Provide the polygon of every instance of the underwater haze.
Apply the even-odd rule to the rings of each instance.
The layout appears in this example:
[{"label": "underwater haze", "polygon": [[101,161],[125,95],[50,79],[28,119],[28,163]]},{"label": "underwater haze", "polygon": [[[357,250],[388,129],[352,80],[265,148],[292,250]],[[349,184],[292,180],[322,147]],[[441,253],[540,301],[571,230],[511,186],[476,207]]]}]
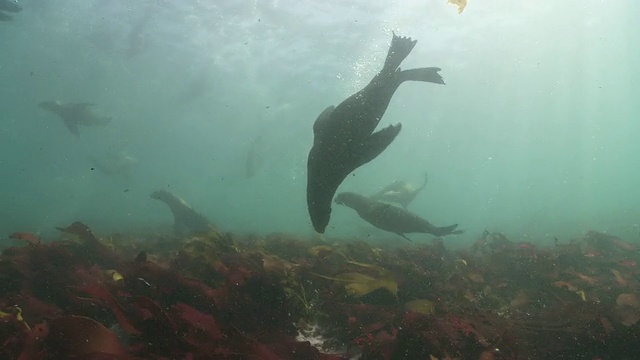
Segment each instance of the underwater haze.
[{"label": "underwater haze", "polygon": [[[458,223],[465,233],[445,239],[447,244],[470,243],[486,229],[506,233],[515,240],[538,242],[565,241],[593,229],[636,241],[640,232],[640,171],[637,167],[640,150],[640,49],[634,39],[640,30],[638,1],[470,0],[462,13],[445,0],[367,1],[218,0],[214,1],[20,0],[21,11],[0,25],[0,166],[2,170],[0,240],[16,230],[55,235],[55,227],[81,220],[99,232],[144,231],[171,226],[173,219],[166,206],[148,196],[161,188],[180,196],[222,230],[237,233],[287,232],[305,236],[314,234],[306,204],[307,156],[312,145],[314,120],[327,106],[336,105],[368,83],[382,67],[393,33],[419,41],[401,67],[440,67],[446,85],[409,82],[400,86],[378,128],[401,122],[402,132],[382,154],[350,175],[337,191],[351,191],[369,195],[397,179],[419,184],[425,171],[430,175],[427,186],[408,209],[440,226]],[[95,103],[94,109],[112,120],[107,126],[83,127],[75,137],[58,117],[38,106],[39,102]],[[346,207],[334,205],[326,237],[367,237],[403,242],[403,238],[374,229]],[[414,242],[428,241],[429,235],[410,235]],[[97,165],[109,161],[114,171]]]}]

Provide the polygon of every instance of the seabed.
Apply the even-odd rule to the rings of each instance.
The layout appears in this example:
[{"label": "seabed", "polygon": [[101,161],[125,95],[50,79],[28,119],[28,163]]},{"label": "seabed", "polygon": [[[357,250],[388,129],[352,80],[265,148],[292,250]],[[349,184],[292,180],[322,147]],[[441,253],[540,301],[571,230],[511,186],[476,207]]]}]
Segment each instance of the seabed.
[{"label": "seabed", "polygon": [[121,234],[95,235],[86,224],[77,222],[60,229],[60,238],[46,242],[31,233],[16,233],[10,237],[23,240],[23,245],[3,249],[0,262],[0,359],[384,359],[636,359],[640,337],[640,290],[637,264],[640,257],[637,247],[615,236],[591,231],[573,241],[545,247],[509,240],[504,234],[484,232],[470,248],[449,251],[438,238],[430,244],[376,248],[364,241],[305,239],[284,234],[240,236],[218,232],[181,237],[156,234],[146,236]]}]

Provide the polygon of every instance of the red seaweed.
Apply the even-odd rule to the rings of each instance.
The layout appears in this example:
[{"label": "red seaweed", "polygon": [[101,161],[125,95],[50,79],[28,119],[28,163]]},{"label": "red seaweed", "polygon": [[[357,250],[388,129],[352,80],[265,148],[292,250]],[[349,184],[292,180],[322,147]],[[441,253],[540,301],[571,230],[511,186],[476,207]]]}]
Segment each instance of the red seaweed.
[{"label": "red seaweed", "polygon": [[[636,246],[611,235],[589,232],[583,237],[551,248],[509,240],[505,234],[485,232],[471,248],[452,252],[441,243],[375,250],[363,241],[328,246],[280,234],[270,236],[267,243],[259,237],[237,238],[220,234],[178,239],[135,242],[135,237],[114,236],[107,247],[86,225],[76,222],[60,231],[78,236],[80,242],[61,239],[46,244],[30,233],[16,233],[11,237],[25,240],[26,246],[5,249],[0,256],[0,358],[29,360],[66,358],[81,359],[340,359],[360,353],[362,359],[387,359],[406,358],[435,359],[622,358],[640,338],[640,284],[638,278]],[[313,327],[324,345],[297,340],[295,334],[308,332]]]}]

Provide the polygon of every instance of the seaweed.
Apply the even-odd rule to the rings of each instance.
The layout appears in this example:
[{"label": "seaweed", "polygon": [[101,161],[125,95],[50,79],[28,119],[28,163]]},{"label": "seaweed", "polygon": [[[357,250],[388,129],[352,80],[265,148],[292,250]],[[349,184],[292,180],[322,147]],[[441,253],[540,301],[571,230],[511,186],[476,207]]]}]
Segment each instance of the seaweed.
[{"label": "seaweed", "polygon": [[544,248],[528,242],[511,241],[504,233],[484,232],[470,248],[450,251],[438,239],[431,244],[376,248],[362,241],[337,241],[332,243],[275,233],[266,237],[213,233],[180,237],[170,236],[95,235],[87,225],[77,222],[61,229],[61,238],[45,240],[26,232],[11,235],[24,241],[24,245],[5,249],[0,256],[0,358],[34,359],[80,358],[87,359],[339,359],[355,356],[365,359],[526,359],[530,358],[605,359],[624,358],[640,339],[640,287],[636,265],[640,257],[635,246],[611,235],[588,231],[583,237]]}]

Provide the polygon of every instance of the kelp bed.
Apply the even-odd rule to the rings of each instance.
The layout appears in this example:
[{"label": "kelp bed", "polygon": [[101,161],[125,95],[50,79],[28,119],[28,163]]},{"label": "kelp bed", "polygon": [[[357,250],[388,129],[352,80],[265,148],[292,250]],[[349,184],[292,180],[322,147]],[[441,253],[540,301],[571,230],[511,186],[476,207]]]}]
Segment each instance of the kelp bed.
[{"label": "kelp bed", "polygon": [[613,236],[592,231],[569,243],[542,249],[529,243],[509,241],[503,234],[485,232],[470,249],[450,251],[437,240],[431,244],[379,249],[360,241],[331,244],[317,240],[305,240],[280,234],[240,237],[216,232],[183,238],[156,236],[144,239],[128,235],[95,236],[87,226],[78,222],[60,229],[62,238],[46,244],[30,233],[16,233],[10,237],[24,240],[24,246],[4,249],[0,258],[0,359],[335,359],[639,359],[640,329],[640,295],[637,266],[639,255],[636,247]]}]

